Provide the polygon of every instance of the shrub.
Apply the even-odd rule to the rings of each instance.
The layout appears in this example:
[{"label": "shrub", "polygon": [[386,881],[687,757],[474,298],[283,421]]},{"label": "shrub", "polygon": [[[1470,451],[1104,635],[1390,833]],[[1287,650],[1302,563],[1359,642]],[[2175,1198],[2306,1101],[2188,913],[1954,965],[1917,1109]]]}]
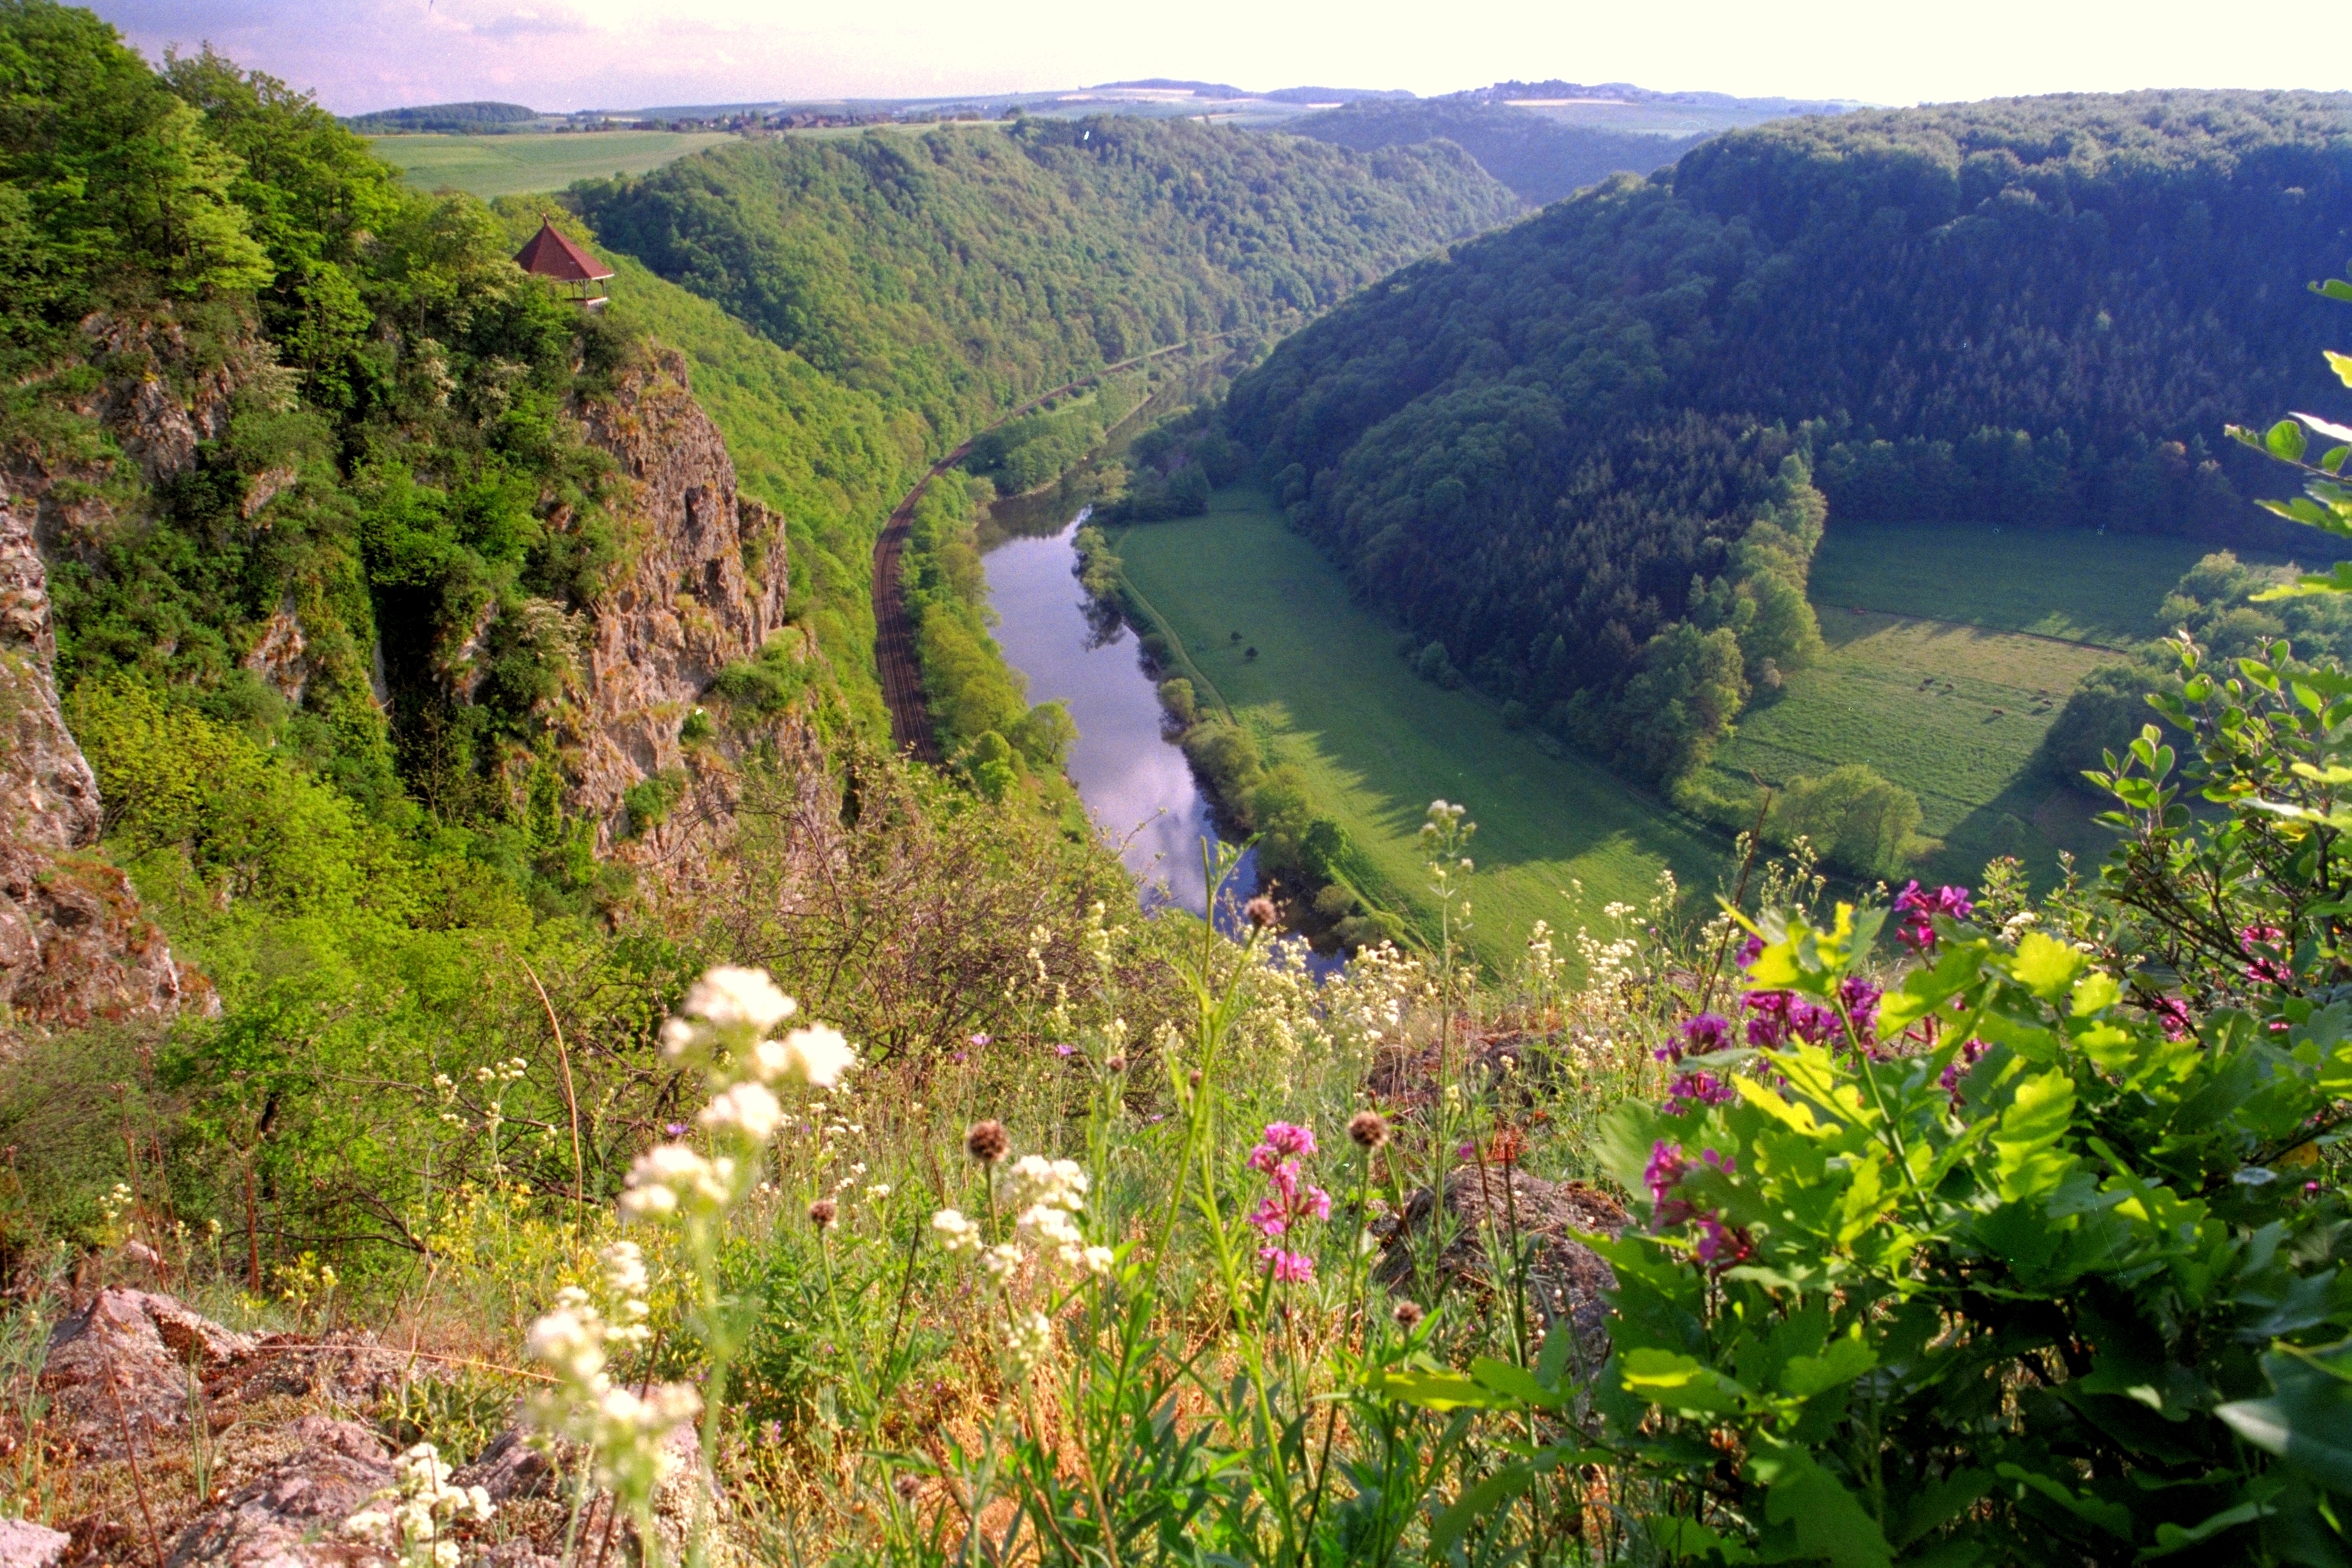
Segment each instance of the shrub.
[{"label": "shrub", "polygon": [[1194,689],[1189,679],[1179,677],[1161,681],[1157,688],[1157,694],[1161,706],[1171,723],[1180,731],[1191,728],[1197,716],[1197,710]]},{"label": "shrub", "polygon": [[1886,912],[1843,908],[1827,928],[1775,917],[1748,971],[1749,1040],[1764,1047],[1687,1061],[1664,1110],[1628,1104],[1608,1124],[1607,1158],[1647,1223],[1599,1246],[1616,1271],[1612,1358],[1596,1400],[1621,1462],[1667,1485],[1706,1477],[1689,1515],[1647,1525],[1656,1543],[1689,1559],[1747,1561],[1743,1550],[1857,1564],[1931,1550],[1956,1560],[2072,1563],[2197,1548],[2205,1560],[2320,1561],[2297,1543],[2341,1538],[2329,1515],[2352,1491],[2335,1444],[2352,1406],[2352,1296],[2342,1193],[2317,1177],[2352,1084],[2352,1007],[2274,996],[2260,1010],[2221,1009],[2194,1031],[2127,1002],[2125,981],[2069,942],[2029,929],[2019,941],[1921,910],[1905,930],[1933,954],[1882,996],[1860,972]]}]

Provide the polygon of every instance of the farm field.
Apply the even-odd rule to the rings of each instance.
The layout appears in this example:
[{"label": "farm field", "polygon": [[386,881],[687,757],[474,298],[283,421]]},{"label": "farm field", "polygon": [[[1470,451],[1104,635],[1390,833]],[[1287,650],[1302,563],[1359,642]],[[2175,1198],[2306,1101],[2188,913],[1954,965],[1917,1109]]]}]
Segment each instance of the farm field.
[{"label": "farm field", "polygon": [[2059,848],[2094,858],[2102,851],[2102,834],[2089,821],[2089,804],[2033,770],[2033,753],[2077,682],[2112,655],[2099,647],[1953,623],[1816,605],[1830,655],[1820,666],[1792,674],[1778,700],[1750,708],[1714,766],[1741,781],[1752,774],[1774,783],[1857,761],[1917,793],[1927,832],[1947,846],[1920,871],[1948,879],[1973,881],[1986,859],[2001,853],[2021,856],[2039,879],[2054,877]]},{"label": "farm field", "polygon": [[[1473,844],[1473,947],[1489,967],[1509,967],[1537,919],[1570,936],[1580,924],[1601,935],[1609,929],[1601,907],[1614,900],[1640,905],[1654,892],[1659,871],[1671,868],[1685,888],[1710,889],[1727,854],[1728,843],[1640,794],[1591,760],[1547,756],[1529,733],[1506,730],[1496,706],[1469,692],[1446,691],[1415,678],[1394,652],[1395,633],[1350,600],[1339,577],[1253,487],[1218,490],[1205,517],[1129,527],[1111,535],[1130,580],[1208,684],[1256,734],[1269,760],[1297,763],[1309,777],[1318,809],[1339,820],[1384,883],[1374,896],[1412,904],[1417,924],[1429,908],[1417,833],[1433,798],[1461,802],[1480,828]],[[1568,889],[1581,882],[1581,905]]]},{"label": "farm field", "polygon": [[1861,525],[1832,522],[1812,566],[1811,597],[1816,605],[1874,610],[2123,648],[2159,634],[2153,614],[2180,577],[2216,545],[2176,538],[1969,525]]},{"label": "farm field", "polygon": [[727,132],[604,132],[498,135],[404,134],[368,138],[372,150],[402,169],[410,184],[423,189],[455,188],[487,200],[500,195],[560,190],[581,179],[644,174],[684,155],[731,139]]}]

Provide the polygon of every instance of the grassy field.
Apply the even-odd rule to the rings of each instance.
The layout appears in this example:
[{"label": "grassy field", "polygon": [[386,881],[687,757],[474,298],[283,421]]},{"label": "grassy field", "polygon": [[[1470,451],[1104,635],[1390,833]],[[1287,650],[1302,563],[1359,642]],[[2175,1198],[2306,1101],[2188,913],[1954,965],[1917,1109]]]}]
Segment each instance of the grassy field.
[{"label": "grassy field", "polygon": [[1818,607],[1864,608],[2116,647],[2127,647],[2158,634],[2153,613],[2179,578],[2215,545],[2153,536],[1997,528],[1984,525],[1883,526],[1832,523],[1818,552],[1811,576],[1811,598]]},{"label": "grassy field", "polygon": [[487,199],[499,195],[558,191],[581,179],[646,173],[686,154],[732,139],[725,132],[613,132],[586,133],[492,135],[404,134],[369,138],[373,150],[404,170],[409,183],[425,190],[453,188]]},{"label": "grassy field", "polygon": [[1927,833],[1946,840],[1946,849],[1922,870],[1954,879],[1969,879],[1995,854],[2019,854],[2040,877],[2054,876],[2057,849],[2095,856],[2102,843],[2080,800],[2034,771],[2031,763],[2046,730],[2083,676],[2113,655],[2078,643],[1825,605],[1817,607],[1830,655],[1820,666],[1793,674],[1778,700],[1751,708],[1715,763],[1717,770],[1743,780],[1752,774],[1775,783],[1860,761],[1918,794]]},{"label": "grassy field", "polygon": [[[1426,881],[1416,837],[1429,802],[1440,797],[1463,803],[1480,827],[1473,847],[1474,946],[1489,964],[1508,965],[1538,918],[1570,933],[1580,924],[1603,931],[1602,906],[1614,900],[1640,904],[1654,891],[1658,871],[1670,866],[1686,887],[1711,888],[1728,845],[1651,801],[1591,761],[1546,756],[1528,733],[1505,730],[1496,706],[1471,693],[1444,691],[1414,677],[1395,652],[1395,632],[1349,600],[1341,580],[1310,545],[1291,532],[1260,491],[1238,487],[1218,492],[1207,517],[1138,526],[1113,535],[1131,582],[1181,641],[1192,665],[1259,738],[1270,759],[1297,763],[1310,778],[1318,809],[1340,820],[1385,882],[1388,896],[1423,900]],[[1568,889],[1581,882],[1581,904]]]}]

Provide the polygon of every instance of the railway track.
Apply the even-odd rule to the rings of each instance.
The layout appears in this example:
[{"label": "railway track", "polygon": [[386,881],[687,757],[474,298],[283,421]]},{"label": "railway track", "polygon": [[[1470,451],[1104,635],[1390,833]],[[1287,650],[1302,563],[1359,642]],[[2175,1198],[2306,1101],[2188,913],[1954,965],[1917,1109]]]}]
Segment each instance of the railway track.
[{"label": "railway track", "polygon": [[943,763],[921,676],[901,573],[904,548],[919,500],[933,480],[966,458],[979,436],[1104,376],[1201,342],[1214,342],[1213,337],[1176,344],[1118,363],[1041,394],[1010,412],[934,464],[910,489],[890,516],[877,540],[872,561],[877,663],[890,719],[893,744],[899,751],[935,767]]}]

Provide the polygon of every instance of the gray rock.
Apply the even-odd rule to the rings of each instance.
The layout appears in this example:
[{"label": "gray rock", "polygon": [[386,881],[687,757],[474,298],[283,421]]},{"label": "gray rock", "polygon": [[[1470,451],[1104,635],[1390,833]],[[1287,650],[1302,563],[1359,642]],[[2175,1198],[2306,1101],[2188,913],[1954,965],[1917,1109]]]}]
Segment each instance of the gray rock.
[{"label": "gray rock", "polygon": [[462,1487],[481,1486],[495,1503],[554,1495],[556,1480],[555,1466],[549,1454],[520,1428],[509,1428],[492,1440],[473,1462],[457,1469],[451,1478],[452,1484]]},{"label": "gray rock", "polygon": [[386,1568],[393,1559],[373,1544],[339,1534],[339,1526],[394,1480],[389,1452],[376,1435],[358,1424],[306,1415],[288,1429],[302,1447],[184,1530],[168,1556],[166,1568]]},{"label": "gray rock", "polygon": [[254,1354],[255,1342],[196,1314],[168,1296],[132,1289],[108,1289],[54,1327],[40,1383],[52,1402],[51,1431],[66,1437],[84,1455],[122,1458],[125,1431],[142,1452],[151,1448],[159,1437],[186,1432],[194,1405],[190,1380],[208,1377]]},{"label": "gray rock", "polygon": [[62,1532],[22,1521],[0,1520],[0,1568],[57,1568],[71,1539]]}]

